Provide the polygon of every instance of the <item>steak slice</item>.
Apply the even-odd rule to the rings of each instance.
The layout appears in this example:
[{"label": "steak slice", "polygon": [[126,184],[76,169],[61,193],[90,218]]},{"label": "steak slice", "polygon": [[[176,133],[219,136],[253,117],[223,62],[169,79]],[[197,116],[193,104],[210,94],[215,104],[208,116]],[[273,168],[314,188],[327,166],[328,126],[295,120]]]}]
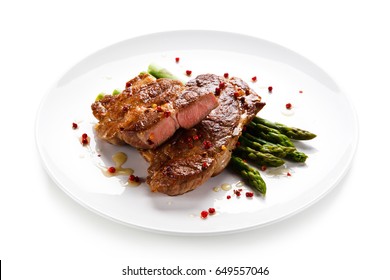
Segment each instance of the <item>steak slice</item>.
[{"label": "steak slice", "polygon": [[204,88],[200,88],[193,85],[188,85],[184,86],[180,81],[167,79],[156,79],[152,76],[148,74],[141,74],[126,83],[126,88],[120,95],[106,95],[101,100],[94,102],[91,106],[94,115],[99,121],[95,127],[98,137],[113,144],[128,144],[137,148],[147,149],[156,147],[173,135],[179,127],[190,128],[197,124],[215,108],[218,104],[217,98],[214,95],[214,91],[208,91]]},{"label": "steak slice", "polygon": [[152,191],[164,193],[170,195],[179,195],[192,190],[201,185],[211,177],[220,173],[227,165],[231,157],[232,151],[235,147],[244,126],[261,110],[265,103],[261,103],[261,97],[251,90],[245,82],[238,78],[227,79],[213,74],[203,74],[188,82],[186,86],[195,87],[207,92],[212,91],[219,92],[216,88],[220,89],[218,96],[219,106],[197,125],[190,129],[179,129],[173,137],[155,149],[139,151],[149,163],[147,182]]}]

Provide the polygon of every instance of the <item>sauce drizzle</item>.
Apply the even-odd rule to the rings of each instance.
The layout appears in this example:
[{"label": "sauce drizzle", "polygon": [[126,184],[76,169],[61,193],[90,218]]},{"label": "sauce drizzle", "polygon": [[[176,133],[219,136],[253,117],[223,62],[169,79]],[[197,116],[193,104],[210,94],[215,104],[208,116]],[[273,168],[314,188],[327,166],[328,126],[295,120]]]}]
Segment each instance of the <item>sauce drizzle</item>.
[{"label": "sauce drizzle", "polygon": [[121,175],[128,175],[128,176],[133,174],[134,170],[130,168],[123,168],[122,166],[127,160],[127,156],[125,153],[121,152],[116,152],[112,157],[113,163],[114,161],[115,172],[112,173],[107,170],[109,169],[104,169],[102,170],[104,175],[108,177],[116,176]]}]

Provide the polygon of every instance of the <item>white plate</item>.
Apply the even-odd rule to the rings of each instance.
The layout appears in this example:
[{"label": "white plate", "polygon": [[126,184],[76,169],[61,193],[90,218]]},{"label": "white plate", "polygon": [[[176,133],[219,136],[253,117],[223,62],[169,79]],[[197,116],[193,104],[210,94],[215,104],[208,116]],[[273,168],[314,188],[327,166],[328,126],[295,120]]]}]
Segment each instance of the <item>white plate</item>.
[{"label": "white plate", "polygon": [[[89,56],[70,69],[50,90],[42,102],[37,116],[36,131],[37,146],[45,167],[58,186],[82,205],[101,215],[123,224],[142,229],[174,234],[198,235],[227,233],[251,229],[266,225],[292,215],[317,201],[336,185],[346,172],[353,158],[358,138],[357,121],[354,111],[346,97],[331,78],[314,64],[296,53],[277,45],[260,39],[238,34],[209,31],[176,31],[148,35],[127,40],[108,47]],[[240,178],[227,170],[194,191],[181,196],[173,197],[151,192],[146,184],[136,187],[126,186],[126,177],[105,177],[99,167],[113,165],[111,157],[116,151],[124,151],[130,158],[125,165],[134,169],[136,175],[146,178],[147,164],[135,150],[129,147],[117,147],[101,142],[93,137],[93,126],[96,121],[92,115],[90,107],[97,94],[103,91],[109,93],[116,88],[124,88],[126,81],[145,69],[152,62],[162,65],[186,79],[185,70],[192,70],[192,77],[207,72],[221,75],[226,72],[244,79],[262,96],[267,105],[260,113],[268,119],[303,128],[314,132],[319,136],[311,141],[297,144],[298,148],[310,155],[305,165],[288,164],[284,170],[279,170],[279,175],[272,176],[276,170],[269,169],[262,173],[268,187],[266,198],[256,197],[249,199],[244,196],[237,199],[232,190],[214,192],[213,188],[225,183],[236,183]],[[84,132],[91,136],[91,148],[83,147],[77,138]],[[205,219],[199,217],[200,212],[210,207],[216,208],[216,214]],[[285,103],[292,103],[293,109],[285,110]],[[73,121],[80,125],[76,131],[72,129]],[[273,92],[268,94],[268,86],[273,86]],[[253,76],[257,76],[258,82],[250,81]],[[180,63],[175,62],[175,57],[180,57]],[[250,188],[243,186],[244,192]],[[229,194],[233,197],[227,200]]]}]

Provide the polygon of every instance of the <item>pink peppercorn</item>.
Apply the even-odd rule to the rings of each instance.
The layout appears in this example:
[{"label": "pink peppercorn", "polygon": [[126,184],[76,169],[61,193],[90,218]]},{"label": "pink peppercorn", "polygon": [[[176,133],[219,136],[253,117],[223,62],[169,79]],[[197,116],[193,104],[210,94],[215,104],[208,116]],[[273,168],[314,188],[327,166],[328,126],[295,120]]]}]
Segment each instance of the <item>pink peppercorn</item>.
[{"label": "pink peppercorn", "polygon": [[252,192],[246,192],[246,197],[250,198],[253,197],[254,193]]},{"label": "pink peppercorn", "polygon": [[206,219],[208,216],[209,212],[204,210],[203,211],[202,210],[200,214],[201,218]]},{"label": "pink peppercorn", "polygon": [[116,168],[114,167],[109,167],[108,170],[109,173],[113,173],[112,174],[116,172]]}]

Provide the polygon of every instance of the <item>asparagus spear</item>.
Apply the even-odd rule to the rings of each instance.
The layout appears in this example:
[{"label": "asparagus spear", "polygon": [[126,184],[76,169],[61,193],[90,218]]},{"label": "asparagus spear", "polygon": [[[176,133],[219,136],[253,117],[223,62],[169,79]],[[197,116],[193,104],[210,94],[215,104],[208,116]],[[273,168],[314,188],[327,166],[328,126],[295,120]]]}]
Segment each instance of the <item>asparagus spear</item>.
[{"label": "asparagus spear", "polygon": [[155,64],[150,64],[148,67],[148,73],[158,79],[159,78],[164,78],[176,80],[179,80],[179,78],[178,78],[166,69]]},{"label": "asparagus spear", "polygon": [[287,154],[286,157],[286,159],[297,162],[301,162],[301,163],[305,162],[308,157],[306,154],[297,150],[296,150],[292,152]]},{"label": "asparagus spear", "polygon": [[291,127],[287,126],[283,124],[275,122],[272,122],[263,118],[256,116],[253,120],[253,122],[278,130],[281,133],[285,135],[291,139],[298,140],[309,140],[314,138],[317,136],[313,133],[299,128]]},{"label": "asparagus spear", "polygon": [[291,152],[295,150],[295,148],[291,147],[279,146],[275,144],[268,143],[265,141],[262,143],[258,142],[256,137],[253,136],[248,133],[244,133],[239,139],[239,141],[241,145],[250,147],[260,152],[267,153],[271,154],[277,157],[284,158],[286,157],[287,153]]},{"label": "asparagus spear", "polygon": [[256,122],[251,122],[247,127],[248,132],[249,132],[261,138],[270,142],[282,145],[288,147],[294,147],[294,145],[290,139],[285,135],[280,133],[278,130],[268,127],[264,125],[255,123]]},{"label": "asparagus spear", "polygon": [[273,155],[268,153],[263,153],[246,146],[238,146],[234,151],[235,155],[239,155],[241,157],[252,160],[255,163],[260,166],[264,166],[276,167],[280,166],[284,164],[284,160]]},{"label": "asparagus spear", "polygon": [[255,169],[251,167],[240,158],[233,155],[230,161],[230,165],[236,172],[240,174],[245,181],[252,187],[264,195],[266,194],[266,184],[262,178],[258,170]]},{"label": "asparagus spear", "polygon": [[[247,132],[243,134],[246,139],[252,143],[258,143],[258,144],[268,148],[270,152],[269,153],[273,154],[273,149],[279,149],[284,150],[285,154],[283,157],[281,152],[279,156],[296,162],[305,162],[308,156],[304,153],[297,150],[296,148],[292,147],[287,147],[277,144],[271,143],[265,140],[258,137],[256,137],[251,134]],[[255,149],[254,145],[253,148]],[[246,142],[243,143],[246,144]]]}]

